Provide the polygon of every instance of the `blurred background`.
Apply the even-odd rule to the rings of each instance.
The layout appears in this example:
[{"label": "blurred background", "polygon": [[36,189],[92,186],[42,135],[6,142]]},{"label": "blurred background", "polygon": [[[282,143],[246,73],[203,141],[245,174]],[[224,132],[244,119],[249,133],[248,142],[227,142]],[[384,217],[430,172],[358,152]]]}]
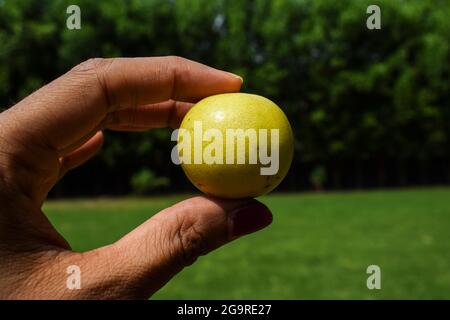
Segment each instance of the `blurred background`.
[{"label": "blurred background", "polygon": [[[450,184],[450,65],[450,2],[442,0],[425,1],[241,0],[110,0],[106,1],[0,0],[0,108],[5,109],[82,61],[92,57],[179,55],[241,75],[245,79],[242,91],[264,95],[281,106],[290,120],[296,138],[294,159],[290,172],[275,194],[261,198],[275,213],[274,225],[264,232],[227,247],[191,267],[162,290],[156,297],[169,298],[450,298],[450,189],[445,186]],[[71,172],[52,190],[45,210],[51,220],[77,250],[87,250],[115,240],[159,210],[196,192],[179,168],[170,161],[170,129],[159,129],[144,133],[107,132],[103,150],[85,165]],[[382,290],[368,290],[366,286],[366,267],[372,264],[380,265],[383,275]],[[381,7],[381,30],[370,30],[366,27],[367,7],[372,4]],[[74,4],[81,8],[81,30],[68,30],[66,7]]]}]

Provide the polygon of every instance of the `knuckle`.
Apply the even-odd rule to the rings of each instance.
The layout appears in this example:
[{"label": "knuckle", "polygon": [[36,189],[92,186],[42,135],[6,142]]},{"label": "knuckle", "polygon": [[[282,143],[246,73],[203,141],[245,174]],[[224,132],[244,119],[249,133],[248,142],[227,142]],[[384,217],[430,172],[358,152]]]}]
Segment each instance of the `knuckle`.
[{"label": "knuckle", "polygon": [[195,262],[198,257],[207,253],[207,242],[205,237],[203,233],[199,231],[198,227],[193,223],[188,221],[184,221],[176,234],[177,241],[179,245],[181,252],[182,264],[188,266]]},{"label": "knuckle", "polygon": [[78,72],[97,72],[106,64],[108,60],[112,60],[111,59],[97,58],[91,58],[89,59],[84,61],[79,64],[72,69],[73,71]]},{"label": "knuckle", "polygon": [[116,58],[91,58],[74,67],[71,72],[75,74],[75,77],[86,77],[91,81],[93,85],[99,88],[103,95],[109,110],[115,106],[116,100],[114,95],[109,88],[111,87],[108,83],[108,70],[114,62],[115,62]]},{"label": "knuckle", "polygon": [[167,58],[169,61],[170,62],[174,64],[174,65],[178,65],[183,63],[187,60],[185,58],[175,55],[169,55],[171,56],[167,56]]}]

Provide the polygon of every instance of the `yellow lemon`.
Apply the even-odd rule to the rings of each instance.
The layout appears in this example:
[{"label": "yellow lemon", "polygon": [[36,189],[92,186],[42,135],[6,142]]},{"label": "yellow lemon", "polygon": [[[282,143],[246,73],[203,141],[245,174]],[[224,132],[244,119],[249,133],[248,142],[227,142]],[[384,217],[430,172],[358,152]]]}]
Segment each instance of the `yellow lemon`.
[{"label": "yellow lemon", "polygon": [[292,162],[294,137],[288,120],[283,112],[275,103],[264,97],[252,94],[240,93],[228,93],[208,97],[195,104],[185,116],[178,131],[177,150],[181,165],[187,177],[198,189],[207,194],[223,198],[248,198],[255,197],[268,193],[278,186],[287,173]]}]

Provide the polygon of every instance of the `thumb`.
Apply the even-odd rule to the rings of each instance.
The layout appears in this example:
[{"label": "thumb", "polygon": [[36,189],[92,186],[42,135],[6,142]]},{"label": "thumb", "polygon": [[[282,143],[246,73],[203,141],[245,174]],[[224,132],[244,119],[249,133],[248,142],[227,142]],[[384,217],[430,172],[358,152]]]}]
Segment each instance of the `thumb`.
[{"label": "thumb", "polygon": [[109,250],[109,261],[114,263],[114,269],[126,287],[124,293],[134,298],[147,298],[161,287],[177,273],[187,266],[191,264],[199,257],[243,235],[262,229],[272,222],[272,215],[266,206],[255,200],[221,200],[203,196],[186,200],[164,210],[145,222],[112,246],[104,247],[103,250]]}]

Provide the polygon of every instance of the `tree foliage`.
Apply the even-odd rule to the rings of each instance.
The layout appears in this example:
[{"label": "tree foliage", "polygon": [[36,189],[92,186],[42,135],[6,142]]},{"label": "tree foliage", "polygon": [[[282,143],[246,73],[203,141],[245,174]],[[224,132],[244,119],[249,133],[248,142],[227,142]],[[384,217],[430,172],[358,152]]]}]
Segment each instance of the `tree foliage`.
[{"label": "tree foliage", "polygon": [[[51,0],[32,1],[22,0],[0,0],[0,106],[5,108],[87,58],[96,57],[179,55],[240,74],[246,80],[243,90],[264,95],[281,105],[291,121],[296,139],[294,165],[283,188],[299,189],[310,186],[309,177],[314,168],[323,167],[326,187],[356,187],[421,183],[448,183],[450,174],[449,122],[450,3],[446,1],[405,1],[379,0],[376,4],[381,7],[382,30],[366,29],[367,9],[372,1],[284,0],[265,1],[261,0],[146,0],[73,1]],[[171,181],[171,191],[182,190],[189,185],[179,169],[170,162],[170,132],[165,129],[140,134],[108,133],[105,145],[99,157],[77,172],[78,177],[71,176],[58,188],[61,194],[103,192],[129,192],[131,177],[138,177],[140,172],[152,172]],[[79,4],[82,15],[82,30],[70,30],[65,27],[67,5]],[[94,170],[101,181],[110,181],[105,190],[83,182]]]}]

